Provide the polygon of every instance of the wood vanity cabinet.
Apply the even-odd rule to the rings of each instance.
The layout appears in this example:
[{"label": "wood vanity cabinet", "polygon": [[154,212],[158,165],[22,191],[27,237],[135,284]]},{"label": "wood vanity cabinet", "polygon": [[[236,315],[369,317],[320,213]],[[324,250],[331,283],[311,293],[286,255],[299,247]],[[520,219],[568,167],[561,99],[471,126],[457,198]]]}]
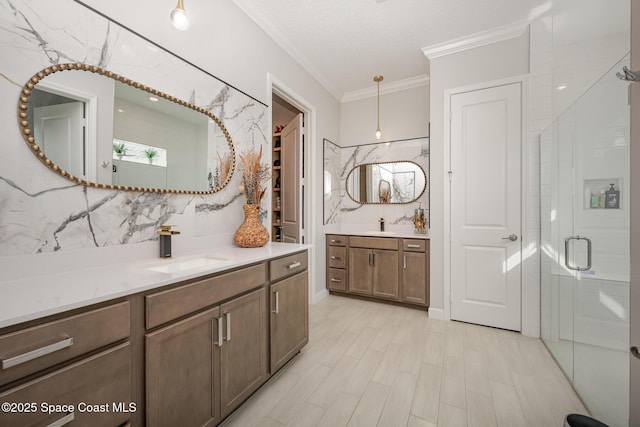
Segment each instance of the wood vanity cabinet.
[{"label": "wood vanity cabinet", "polygon": [[[403,239],[387,237],[382,238],[376,237],[336,235],[327,235],[327,287],[330,292],[356,295],[379,300],[392,301],[413,306],[428,307],[429,301],[429,241],[425,239]],[[343,262],[339,261],[342,253],[348,254]]]},{"label": "wood vanity cabinet", "polygon": [[[19,326],[6,328],[0,335],[0,401],[16,405],[15,412],[0,410],[0,426],[25,426],[66,425],[116,426],[127,423],[131,414],[124,412],[115,412],[112,406],[114,402],[123,402],[127,408],[132,399],[132,372],[130,334],[130,303],[125,301],[97,308],[77,310],[69,314],[57,315],[37,321],[26,327]],[[62,405],[52,411],[45,411],[49,405]]]},{"label": "wood vanity cabinet", "polygon": [[398,239],[375,238],[350,236],[349,241],[349,259],[348,263],[349,279],[349,292],[359,294],[394,300],[398,300],[399,294],[398,265]]},{"label": "wood vanity cabinet", "polygon": [[[259,264],[146,296],[146,310],[147,328],[212,304],[218,304],[211,308],[146,335],[146,409],[148,426],[204,426],[215,425],[237,407],[267,379],[267,333],[266,264]],[[255,290],[238,297],[227,300],[230,295],[241,294],[251,289]]]},{"label": "wood vanity cabinet", "polygon": [[[308,343],[308,274],[306,270],[307,253],[281,258],[276,265],[272,260],[270,294],[270,373],[274,373],[287,363],[302,347]],[[286,266],[286,268],[278,268],[278,266]]]}]

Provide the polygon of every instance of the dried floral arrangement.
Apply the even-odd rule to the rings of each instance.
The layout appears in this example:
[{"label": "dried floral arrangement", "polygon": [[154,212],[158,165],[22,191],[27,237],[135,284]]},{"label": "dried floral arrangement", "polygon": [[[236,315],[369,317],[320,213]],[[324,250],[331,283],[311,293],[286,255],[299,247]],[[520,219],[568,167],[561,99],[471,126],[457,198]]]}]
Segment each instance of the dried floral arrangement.
[{"label": "dried floral arrangement", "polygon": [[261,163],[262,151],[262,146],[258,152],[252,150],[243,152],[240,156],[242,164],[242,178],[243,184],[241,188],[245,197],[246,204],[254,204],[259,205],[266,192],[266,186],[264,185],[270,178],[269,165],[266,163]]},{"label": "dried floral arrangement", "polygon": [[230,174],[233,164],[233,160],[232,153],[228,152],[224,152],[226,153],[222,156],[218,155],[219,166],[220,174],[220,183],[225,183]]}]

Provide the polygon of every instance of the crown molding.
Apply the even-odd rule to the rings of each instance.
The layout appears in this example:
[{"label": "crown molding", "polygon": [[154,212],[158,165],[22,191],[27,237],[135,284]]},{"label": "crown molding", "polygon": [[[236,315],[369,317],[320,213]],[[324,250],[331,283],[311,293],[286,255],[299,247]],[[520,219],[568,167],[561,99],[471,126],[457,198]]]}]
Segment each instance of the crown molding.
[{"label": "crown molding", "polygon": [[526,31],[530,23],[529,19],[511,24],[476,33],[463,37],[445,42],[422,48],[422,52],[429,60],[475,48],[518,37]]},{"label": "crown molding", "polygon": [[269,20],[259,8],[255,6],[253,2],[245,0],[232,0],[235,5],[241,10],[271,37],[275,42],[281,48],[298,63],[314,78],[339,102],[342,96],[342,92],[335,87],[312,63],[305,55],[301,52],[286,38],[275,24]]},{"label": "crown molding", "polygon": [[[391,82],[380,84],[380,94],[383,95],[414,88],[429,85],[430,81],[428,74]],[[376,85],[363,89],[346,92],[342,95],[341,103],[345,103],[377,96],[377,87]]]}]

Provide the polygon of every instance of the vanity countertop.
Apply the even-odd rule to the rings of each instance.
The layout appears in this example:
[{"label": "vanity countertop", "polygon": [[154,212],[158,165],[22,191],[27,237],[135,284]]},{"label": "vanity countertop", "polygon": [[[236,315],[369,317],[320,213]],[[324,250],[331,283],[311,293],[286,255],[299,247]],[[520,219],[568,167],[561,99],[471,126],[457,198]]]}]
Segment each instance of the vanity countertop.
[{"label": "vanity countertop", "polygon": [[[0,328],[9,326],[101,302],[134,294],[206,275],[236,268],[308,249],[311,245],[281,243],[269,243],[262,248],[240,248],[230,244],[220,245],[202,250],[186,252],[181,252],[180,256],[166,259],[145,257],[96,265],[77,263],[75,268],[62,268],[57,271],[49,271],[45,274],[34,269],[34,274],[0,281]],[[170,262],[178,266],[173,272],[154,271],[153,269],[164,269]]]},{"label": "vanity countertop", "polygon": [[325,234],[332,234],[357,236],[380,237],[405,238],[412,239],[430,239],[428,234],[415,234],[412,227],[391,225],[386,225],[384,232],[379,231],[379,225],[343,224],[341,225],[332,224],[325,226],[324,230]]}]

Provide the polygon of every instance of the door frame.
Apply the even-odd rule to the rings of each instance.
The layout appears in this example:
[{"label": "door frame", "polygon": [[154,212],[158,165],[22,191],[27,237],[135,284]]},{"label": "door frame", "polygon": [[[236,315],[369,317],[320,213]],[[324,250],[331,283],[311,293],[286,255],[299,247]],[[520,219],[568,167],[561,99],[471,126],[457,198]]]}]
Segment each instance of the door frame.
[{"label": "door frame", "polygon": [[[272,117],[273,93],[280,97],[303,113],[305,151],[304,160],[305,178],[300,181],[304,185],[305,191],[301,217],[304,224],[305,245],[312,245],[307,248],[309,256],[308,272],[309,303],[313,304],[324,298],[325,294],[321,292],[316,295],[316,273],[317,269],[316,254],[316,246],[314,242],[317,216],[316,211],[323,212],[322,206],[318,206],[316,200],[322,194],[317,194],[315,182],[316,166],[312,156],[316,143],[316,107],[306,100],[271,73],[267,73],[267,91],[266,98],[270,113],[268,118],[269,128],[269,141],[270,133],[273,128]],[[272,221],[270,210],[268,216],[268,224]]]},{"label": "door frame", "polygon": [[521,334],[531,336],[539,336],[539,304],[536,311],[526,309],[533,305],[522,304],[524,297],[536,295],[539,301],[539,280],[536,281],[537,275],[533,275],[534,280],[529,279],[534,271],[539,267],[539,255],[536,250],[539,233],[533,233],[529,231],[528,221],[536,216],[531,215],[529,209],[538,209],[530,203],[528,189],[531,183],[529,165],[530,150],[528,116],[529,94],[529,76],[526,74],[448,89],[444,91],[444,114],[443,139],[444,143],[443,158],[444,208],[443,216],[444,222],[444,281],[443,285],[444,320],[451,321],[451,194],[451,190],[448,172],[451,165],[451,133],[450,129],[451,101],[452,96],[468,92],[517,83],[521,84],[521,232],[522,238],[521,245],[522,251],[521,272]]}]

